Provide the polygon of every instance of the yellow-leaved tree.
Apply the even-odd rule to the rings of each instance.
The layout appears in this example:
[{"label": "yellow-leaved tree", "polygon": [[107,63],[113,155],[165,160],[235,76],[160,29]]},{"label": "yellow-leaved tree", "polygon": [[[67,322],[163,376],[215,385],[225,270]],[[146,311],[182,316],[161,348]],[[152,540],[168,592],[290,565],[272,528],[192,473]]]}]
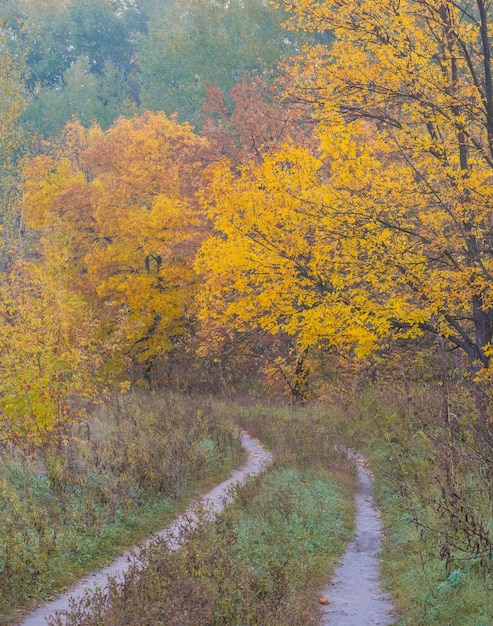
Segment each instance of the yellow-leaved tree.
[{"label": "yellow-leaved tree", "polygon": [[[94,339],[94,321],[91,317],[89,308],[71,289],[62,273],[54,265],[50,267],[33,262],[18,260],[7,274],[0,276],[0,441],[7,440],[29,450],[44,443],[53,436],[63,437],[66,426],[82,417],[85,401],[94,399],[95,389],[94,380],[99,362],[98,346]],[[55,252],[58,261],[63,261],[66,252],[61,248]]]},{"label": "yellow-leaved tree", "polygon": [[[302,345],[328,344],[354,348],[360,357],[371,353],[385,337],[413,337],[430,330],[465,351],[476,377],[489,376],[493,331],[493,87],[491,62],[492,6],[480,0],[428,2],[424,0],[352,0],[334,1],[294,0],[285,2],[293,13],[293,25],[330,33],[332,45],[311,47],[291,63],[294,87],[290,95],[312,103],[320,140],[320,152],[314,156],[290,146],[269,156],[261,166],[247,165],[239,177],[230,173],[227,163],[218,169],[206,200],[218,233],[202,247],[198,268],[207,276],[204,315],[227,317],[235,326],[252,323],[297,334]],[[219,265],[220,254],[227,255],[229,271]],[[213,293],[222,292],[221,301]]]}]

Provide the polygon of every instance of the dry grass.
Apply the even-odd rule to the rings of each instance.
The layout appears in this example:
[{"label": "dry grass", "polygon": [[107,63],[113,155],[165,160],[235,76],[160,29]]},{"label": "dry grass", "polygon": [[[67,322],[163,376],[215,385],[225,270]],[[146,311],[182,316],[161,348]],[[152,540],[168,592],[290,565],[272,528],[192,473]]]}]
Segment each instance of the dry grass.
[{"label": "dry grass", "polygon": [[[73,608],[67,621],[72,626],[120,625],[157,626],[230,626],[234,624],[272,626],[298,626],[318,623],[318,596],[351,535],[353,514],[352,491],[354,472],[346,457],[334,444],[321,412],[297,412],[284,408],[272,408],[218,404],[216,412],[233,415],[243,427],[270,443],[276,457],[275,467],[264,475],[252,479],[236,493],[236,502],[227,508],[214,523],[203,523],[187,537],[187,543],[177,552],[170,552],[164,542],[158,542],[147,551],[121,581],[113,581],[107,590],[92,594]],[[335,479],[344,476],[343,484]]]},{"label": "dry grass", "polygon": [[32,459],[15,450],[3,453],[0,465],[0,504],[2,519],[0,530],[0,623],[7,624],[14,618],[19,607],[45,598],[82,574],[110,560],[125,546],[130,545],[166,523],[199,491],[224,477],[242,456],[238,436],[232,424],[215,412],[211,403],[202,399],[159,394],[113,398],[102,405],[91,419],[75,428],[63,438],[59,437],[36,458]]}]

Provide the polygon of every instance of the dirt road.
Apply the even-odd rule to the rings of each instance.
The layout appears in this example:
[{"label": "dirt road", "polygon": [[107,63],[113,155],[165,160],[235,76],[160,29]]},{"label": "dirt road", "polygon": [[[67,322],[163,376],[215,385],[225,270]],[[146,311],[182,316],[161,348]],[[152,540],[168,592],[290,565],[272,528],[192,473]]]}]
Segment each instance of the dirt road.
[{"label": "dirt road", "polygon": [[[186,512],[167,527],[149,539],[148,542],[152,542],[157,536],[170,537],[170,544],[175,550],[180,546],[183,533],[179,531],[185,524],[188,528],[193,523],[194,511],[198,505],[203,505],[213,514],[222,510],[227,503],[231,501],[231,487],[241,484],[249,477],[259,473],[272,462],[272,456],[247,434],[242,432],[241,436],[242,444],[249,454],[246,463],[234,471],[229,478],[211,490],[194,503]],[[96,573],[85,578],[63,595],[54,600],[43,605],[34,611],[22,622],[22,626],[46,626],[48,617],[52,616],[57,612],[68,611],[71,598],[75,600],[83,596],[86,590],[105,587],[109,577],[119,577],[128,569],[134,554],[139,554],[140,548],[136,547],[125,553],[111,564]]]},{"label": "dirt road", "polygon": [[[382,532],[380,520],[371,495],[372,478],[362,458],[354,455],[358,471],[359,488],[356,494],[356,535],[354,540],[349,544],[333,580],[325,591],[330,603],[322,609],[321,626],[388,626],[394,622],[392,605],[380,589],[378,575],[378,555]],[[178,549],[182,542],[183,533],[179,530],[194,523],[196,505],[204,505],[213,515],[223,509],[232,498],[231,489],[233,485],[242,484],[248,477],[259,473],[272,462],[272,456],[246,433],[241,433],[242,443],[248,453],[247,463],[235,470],[229,478],[208,492],[170,525],[149,539],[147,543],[160,536],[167,538],[172,549]],[[35,610],[22,622],[22,626],[46,626],[48,618],[69,609],[70,600],[81,598],[87,590],[105,587],[109,577],[119,577],[127,570],[135,555],[139,554],[140,548],[136,547],[126,552],[113,563],[96,573],[85,578],[65,594]]]},{"label": "dirt road", "polygon": [[389,599],[381,592],[378,575],[378,554],[380,547],[382,532],[380,519],[371,495],[372,477],[362,457],[353,455],[358,471],[358,490],[355,497],[357,512],[355,523],[356,527],[356,537],[348,546],[341,562],[336,570],[334,579],[323,595],[328,598],[329,604],[322,608],[322,626],[388,626],[394,622],[393,609]]}]

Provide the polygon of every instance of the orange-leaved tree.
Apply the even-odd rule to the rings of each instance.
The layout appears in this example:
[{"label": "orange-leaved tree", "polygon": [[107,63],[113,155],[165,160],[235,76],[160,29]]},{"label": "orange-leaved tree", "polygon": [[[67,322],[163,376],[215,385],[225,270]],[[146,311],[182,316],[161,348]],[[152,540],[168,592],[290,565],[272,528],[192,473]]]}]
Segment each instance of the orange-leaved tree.
[{"label": "orange-leaved tree", "polygon": [[160,114],[147,113],[132,120],[122,119],[104,133],[95,128],[86,131],[76,122],[69,124],[64,139],[51,156],[39,156],[26,167],[25,208],[27,225],[39,230],[46,249],[52,247],[52,232],[61,232],[70,240],[70,258],[64,268],[72,278],[73,289],[90,303],[98,323],[109,377],[117,377],[126,364],[141,363],[148,375],[153,360],[164,355],[172,348],[174,339],[188,332],[192,319],[193,290],[195,282],[192,261],[201,231],[201,224],[194,206],[193,194],[200,179],[200,162],[204,141],[195,136],[190,128]]},{"label": "orange-leaved tree", "polygon": [[230,89],[228,96],[217,86],[209,85],[202,108],[203,122],[202,133],[210,140],[212,155],[217,160],[225,156],[236,164],[252,159],[260,164],[265,153],[280,147],[289,139],[302,146],[313,143],[312,125],[310,117],[310,109],[300,103],[293,104],[283,101],[282,88],[269,85],[265,77],[243,75],[240,83]]}]

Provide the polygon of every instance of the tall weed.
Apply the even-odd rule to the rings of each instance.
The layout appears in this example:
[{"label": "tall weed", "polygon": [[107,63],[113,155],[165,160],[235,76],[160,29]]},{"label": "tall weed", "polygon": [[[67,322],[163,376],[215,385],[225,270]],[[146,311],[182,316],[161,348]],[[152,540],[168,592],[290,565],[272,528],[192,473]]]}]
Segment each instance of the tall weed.
[{"label": "tall weed", "polygon": [[198,491],[226,474],[242,457],[238,436],[230,422],[215,414],[211,403],[204,400],[160,394],[112,398],[101,405],[90,420],[60,437],[60,433],[36,458],[29,458],[17,450],[3,451],[0,462],[0,623],[8,623],[14,616],[17,608],[30,601],[43,599],[80,574],[108,560],[124,546],[135,541],[161,525],[173,514],[180,500],[190,499]]}]

